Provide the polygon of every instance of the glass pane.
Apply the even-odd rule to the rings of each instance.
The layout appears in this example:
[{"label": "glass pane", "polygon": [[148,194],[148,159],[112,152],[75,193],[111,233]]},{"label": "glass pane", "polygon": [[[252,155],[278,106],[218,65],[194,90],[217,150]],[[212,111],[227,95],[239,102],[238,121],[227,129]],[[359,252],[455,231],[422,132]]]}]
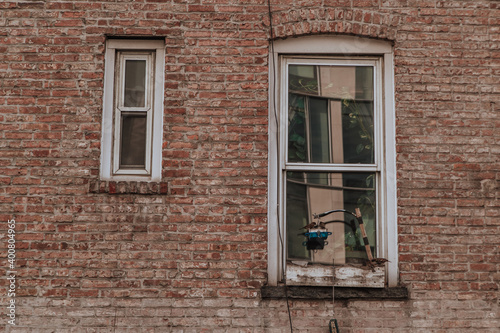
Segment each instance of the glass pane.
[{"label": "glass pane", "polygon": [[355,98],[356,86],[356,66],[327,66],[323,65],[319,67],[318,65],[320,74],[320,96],[336,99],[351,99]]},{"label": "glass pane", "polygon": [[[353,164],[357,163],[370,164],[375,163],[374,140],[374,106],[373,67],[363,66],[289,65],[288,158],[289,162]],[[319,95],[317,98],[311,95]]]},{"label": "glass pane", "polygon": [[301,233],[306,232],[306,230],[301,228],[307,224],[308,214],[306,196],[306,187],[303,183],[303,173],[293,173],[289,172],[288,176],[286,201],[287,227],[287,242],[288,258],[301,259],[306,259],[310,258],[310,254],[306,247],[302,245],[304,238]]},{"label": "glass pane", "polygon": [[309,98],[309,123],[311,147],[311,155],[310,162],[315,163],[330,163],[330,146],[328,122],[328,103],[327,99],[313,98]]},{"label": "glass pane", "polygon": [[317,67],[308,65],[289,65],[289,90],[292,92],[301,92],[307,94],[318,95]]},{"label": "glass pane", "polygon": [[[376,243],[376,204],[375,181],[375,174],[371,173],[343,173],[344,199],[344,209],[351,211],[355,211],[355,208],[359,208],[361,212],[369,244],[371,248],[372,254],[374,254]],[[355,262],[354,258],[358,258],[367,259],[366,251],[359,226],[356,224],[357,228],[355,233],[352,233],[352,228],[345,226],[346,257],[350,258]]]},{"label": "glass pane", "polygon": [[[350,214],[336,213],[324,217],[319,220],[325,224],[319,228],[305,229],[303,227],[318,220],[313,218],[314,213],[321,213],[336,209],[344,209],[355,213],[356,207],[360,209],[371,249],[373,255],[376,244],[376,210],[374,173],[339,173],[287,172],[286,193],[287,202],[286,209],[288,259],[306,259],[313,262],[333,264],[357,263],[364,261],[367,257],[362,236],[356,218]],[[323,249],[308,249],[312,237],[303,233],[313,232],[317,234],[318,231],[332,232],[326,237]],[[315,179],[314,183],[309,181]]]},{"label": "glass pane", "polygon": [[373,101],[373,79],[374,81],[373,72],[373,67],[364,66],[366,67],[356,67],[356,83],[355,90],[356,88],[355,96],[356,100]]},{"label": "glass pane", "polygon": [[146,145],[146,116],[130,115],[122,115],[121,143],[120,160],[120,167],[145,167]]},{"label": "glass pane", "polygon": [[288,160],[292,162],[308,162],[308,152],[306,134],[305,105],[305,97],[295,94],[289,94],[288,124]]},{"label": "glass pane", "polygon": [[125,60],[125,76],[124,99],[124,107],[145,107],[145,94],[146,72],[146,60]]},{"label": "glass pane", "polygon": [[359,163],[370,164],[374,163],[374,135],[373,102],[358,102],[355,100],[344,100],[342,104],[342,132],[344,163]]}]

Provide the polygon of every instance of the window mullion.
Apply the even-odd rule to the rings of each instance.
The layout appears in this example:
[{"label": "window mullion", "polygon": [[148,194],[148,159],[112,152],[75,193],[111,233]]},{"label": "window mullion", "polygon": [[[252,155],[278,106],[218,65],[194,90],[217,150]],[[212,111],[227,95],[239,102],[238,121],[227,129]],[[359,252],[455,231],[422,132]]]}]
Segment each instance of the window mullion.
[{"label": "window mullion", "polygon": [[380,170],[379,166],[374,164],[351,164],[353,165],[345,164],[337,164],[315,163],[285,163],[284,170],[289,171],[300,171],[323,172],[379,172]]}]

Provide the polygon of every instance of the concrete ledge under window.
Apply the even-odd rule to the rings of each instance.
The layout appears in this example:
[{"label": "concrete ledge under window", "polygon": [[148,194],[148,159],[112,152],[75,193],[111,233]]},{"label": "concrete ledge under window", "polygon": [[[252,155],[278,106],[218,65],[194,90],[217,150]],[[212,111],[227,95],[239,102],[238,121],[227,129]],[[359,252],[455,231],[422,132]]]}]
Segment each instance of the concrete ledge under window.
[{"label": "concrete ledge under window", "polygon": [[89,182],[89,193],[98,193],[121,194],[136,194],[149,195],[168,194],[168,187],[167,182],[151,182],[129,181],[102,181],[94,180]]},{"label": "concrete ledge under window", "polygon": [[[404,300],[408,299],[408,290],[404,287],[380,288],[337,287],[336,287],[334,288],[335,299],[340,300],[369,299],[383,299]],[[293,299],[332,299],[332,287],[298,286],[286,286],[287,290],[288,298]],[[261,294],[263,299],[281,299],[286,297],[285,290],[285,286],[263,286],[261,289]]]}]

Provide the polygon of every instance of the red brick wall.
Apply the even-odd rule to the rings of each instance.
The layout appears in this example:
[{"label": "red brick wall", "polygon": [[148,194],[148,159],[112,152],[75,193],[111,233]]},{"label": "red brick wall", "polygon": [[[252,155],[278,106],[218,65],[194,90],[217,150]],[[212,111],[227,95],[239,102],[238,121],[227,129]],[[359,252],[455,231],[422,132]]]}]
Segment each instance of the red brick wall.
[{"label": "red brick wall", "polygon": [[[266,283],[267,251],[267,189],[268,55],[269,21],[267,0],[234,1],[230,0],[17,1],[5,0],[0,3],[0,192],[2,249],[7,249],[7,220],[16,218],[17,327],[6,323],[7,279],[1,278],[1,332],[114,332],[134,331],[155,332],[289,332],[287,308],[283,300],[261,300],[260,287]],[[500,324],[499,308],[500,150],[500,5],[497,1],[329,0],[271,0],[275,38],[324,33],[346,34],[393,40],[395,53],[400,282],[410,290],[409,301],[365,300],[332,301],[291,301],[292,320],[298,332],[327,332],[328,319],[337,317],[343,332],[496,332]],[[99,169],[105,36],[151,36],[166,37],[163,181],[155,184],[99,182]],[[2,250],[0,276],[7,276],[7,252]]]}]

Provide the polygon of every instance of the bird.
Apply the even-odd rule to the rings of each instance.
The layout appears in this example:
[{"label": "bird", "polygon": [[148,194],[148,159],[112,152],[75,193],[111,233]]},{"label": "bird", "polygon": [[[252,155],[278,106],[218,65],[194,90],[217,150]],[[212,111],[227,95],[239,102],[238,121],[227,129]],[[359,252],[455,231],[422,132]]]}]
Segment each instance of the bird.
[{"label": "bird", "polygon": [[372,260],[372,264],[373,263],[377,265],[380,265],[385,264],[383,263],[390,261],[384,258],[375,258]]},{"label": "bird", "polygon": [[389,262],[390,261],[384,258],[374,258],[370,261],[371,260],[366,260],[366,264],[374,273],[375,271],[375,266],[381,266],[385,264],[385,262]]},{"label": "bird", "polygon": [[307,225],[299,229],[299,230],[302,229],[312,229],[317,227],[316,223],[314,222],[312,222]]},{"label": "bird", "polygon": [[325,222],[321,222],[320,220],[318,227],[322,229],[325,229],[326,227],[326,223]]}]

